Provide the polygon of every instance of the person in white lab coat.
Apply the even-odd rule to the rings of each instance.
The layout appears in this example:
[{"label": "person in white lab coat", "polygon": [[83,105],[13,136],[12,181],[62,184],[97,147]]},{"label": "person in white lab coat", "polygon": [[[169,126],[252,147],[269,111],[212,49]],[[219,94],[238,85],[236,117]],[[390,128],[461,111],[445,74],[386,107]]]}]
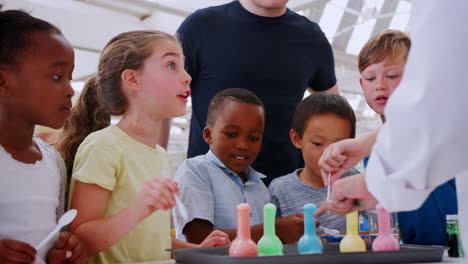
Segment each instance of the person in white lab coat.
[{"label": "person in white lab coat", "polygon": [[335,179],[338,171],[352,166],[357,161],[356,150],[362,151],[363,146],[371,144],[376,137],[370,160],[365,173],[339,180],[333,184],[330,201],[325,203],[317,210],[316,216],[328,210],[341,213],[372,208],[378,201],[389,211],[407,211],[417,209],[437,186],[456,176],[461,237],[465,247],[468,243],[468,82],[465,78],[468,74],[468,18],[465,14],[468,10],[468,1],[463,0],[445,1],[413,1],[410,29],[413,44],[405,69],[405,74],[400,84],[388,102],[385,110],[386,122],[380,131],[375,131],[357,139],[353,142],[346,142],[336,146],[331,145],[329,151],[324,153],[321,162],[323,174],[334,173],[331,178]]}]

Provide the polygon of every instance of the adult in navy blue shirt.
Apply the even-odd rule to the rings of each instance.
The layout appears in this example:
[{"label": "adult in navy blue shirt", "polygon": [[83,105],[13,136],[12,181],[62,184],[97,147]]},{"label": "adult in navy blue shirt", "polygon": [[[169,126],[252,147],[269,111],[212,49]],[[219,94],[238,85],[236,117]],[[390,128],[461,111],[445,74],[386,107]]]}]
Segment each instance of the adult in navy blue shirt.
[{"label": "adult in navy blue shirt", "polygon": [[[397,212],[399,226],[403,243],[408,244],[435,245],[447,246],[446,229],[446,215],[454,214],[458,214],[455,178],[437,187],[429,196],[420,208],[416,210],[405,212]],[[368,157],[363,160],[366,168],[369,157]]]},{"label": "adult in navy blue shirt", "polygon": [[302,166],[302,159],[299,151],[290,143],[289,134],[293,114],[296,106],[302,99],[306,89],[338,93],[331,46],[318,25],[286,8],[287,0],[241,0],[222,5],[199,10],[187,17],[178,30],[186,60],[187,71],[192,77],[191,87],[192,91],[192,114],[189,139],[188,158],[207,153],[209,148],[201,136],[206,123],[207,109],[210,101],[217,92],[229,88],[245,88],[255,93],[265,104],[266,122],[261,151],[252,166],[258,171],[268,176],[267,184],[275,177],[286,174]]}]

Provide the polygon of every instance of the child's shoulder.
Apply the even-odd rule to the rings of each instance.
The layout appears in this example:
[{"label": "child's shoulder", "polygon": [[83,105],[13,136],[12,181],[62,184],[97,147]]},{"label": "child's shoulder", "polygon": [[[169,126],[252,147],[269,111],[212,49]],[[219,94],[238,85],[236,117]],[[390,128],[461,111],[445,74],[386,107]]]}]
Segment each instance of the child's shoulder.
[{"label": "child's shoulder", "polygon": [[119,135],[119,131],[115,130],[115,126],[109,126],[109,127],[96,131],[88,135],[78,147],[75,159],[79,159],[85,157],[85,160],[89,158],[91,153],[97,156],[112,156],[114,157],[120,155],[125,152],[122,143],[123,142],[122,135]]},{"label": "child's shoulder", "polygon": [[34,137],[34,140],[40,149],[43,156],[50,160],[57,161],[59,164],[60,166],[63,161],[63,160],[59,152],[54,148],[40,138],[38,137]]},{"label": "child's shoulder", "polygon": [[122,136],[120,135],[117,127],[112,125],[108,127],[94,132],[89,134],[83,141],[80,145],[93,145],[94,148],[97,145],[101,147],[105,147],[107,146],[111,147],[115,147],[116,143],[119,142]]},{"label": "child's shoulder", "polygon": [[57,170],[59,175],[63,177],[67,176],[66,175],[66,169],[64,161],[62,157],[58,151],[40,138],[38,137],[33,137],[34,140],[40,149],[43,158],[42,160],[45,165]]},{"label": "child's shoulder", "polygon": [[[184,174],[188,171],[193,172],[204,171],[209,170],[212,165],[209,159],[206,158],[206,155],[199,155],[185,160],[182,162],[178,169],[178,171],[183,170]],[[209,175],[208,174],[204,175],[204,176],[208,177]]]},{"label": "child's shoulder", "polygon": [[291,186],[291,185],[295,180],[296,174],[297,176],[297,171],[294,171],[294,172],[278,177],[273,180],[268,187],[270,191],[275,191],[275,190],[284,186]]}]

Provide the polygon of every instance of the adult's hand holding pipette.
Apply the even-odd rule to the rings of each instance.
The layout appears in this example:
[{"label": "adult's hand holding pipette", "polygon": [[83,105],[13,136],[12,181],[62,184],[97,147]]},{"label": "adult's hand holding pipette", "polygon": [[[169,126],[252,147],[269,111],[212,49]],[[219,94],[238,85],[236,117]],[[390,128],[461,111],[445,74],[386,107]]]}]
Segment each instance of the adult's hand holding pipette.
[{"label": "adult's hand holding pipette", "polygon": [[317,210],[314,214],[315,218],[327,211],[330,211],[341,214],[346,214],[353,211],[369,209],[375,207],[378,202],[370,192],[368,192],[365,181],[365,174],[357,174],[339,180],[333,183],[329,200],[325,201]]}]

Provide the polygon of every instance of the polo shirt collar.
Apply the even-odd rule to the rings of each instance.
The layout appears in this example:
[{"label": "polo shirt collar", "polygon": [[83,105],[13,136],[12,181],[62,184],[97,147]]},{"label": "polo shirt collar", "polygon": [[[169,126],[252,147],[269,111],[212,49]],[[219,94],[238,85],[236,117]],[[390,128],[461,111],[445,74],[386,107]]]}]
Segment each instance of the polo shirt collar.
[{"label": "polo shirt collar", "polygon": [[[246,176],[248,180],[245,184],[249,186],[249,182],[252,182],[254,184],[260,183],[262,178],[266,178],[266,176],[256,171],[250,166],[248,166],[242,173]],[[209,161],[213,162],[216,166],[222,169],[226,174],[230,176],[235,175],[239,178],[239,175],[228,168],[225,165],[210,149],[206,155]]]}]

